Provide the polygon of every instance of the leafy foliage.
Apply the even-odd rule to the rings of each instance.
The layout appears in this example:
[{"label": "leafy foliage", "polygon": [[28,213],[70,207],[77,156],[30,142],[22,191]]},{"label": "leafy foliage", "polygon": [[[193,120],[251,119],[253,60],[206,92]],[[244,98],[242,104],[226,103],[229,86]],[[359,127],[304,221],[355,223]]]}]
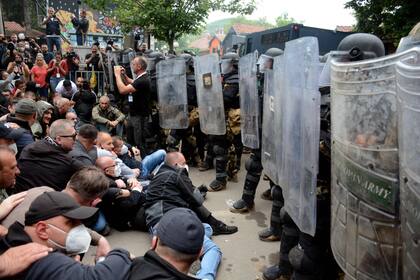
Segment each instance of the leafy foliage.
[{"label": "leafy foliage", "polygon": [[357,20],[356,30],[360,32],[366,32],[375,34],[385,41],[392,42],[396,44],[400,38],[406,36],[411,29],[420,19],[420,1],[412,0],[351,0],[346,3],[344,7],[353,9]]},{"label": "leafy foliage", "polygon": [[255,8],[255,0],[238,1],[234,0],[86,0],[85,2],[90,6],[95,9],[103,11],[108,14],[115,16],[127,31],[136,26],[140,26],[145,28],[154,35],[155,39],[166,41],[171,49],[173,49],[173,42],[184,34],[197,34],[202,30],[204,22],[210,12],[214,10],[219,10],[243,14],[250,14]]},{"label": "leafy foliage", "polygon": [[282,14],[276,18],[276,27],[280,27],[288,25],[294,23],[302,23],[302,21],[298,21],[292,17],[290,17],[289,18],[288,13],[284,13]]}]

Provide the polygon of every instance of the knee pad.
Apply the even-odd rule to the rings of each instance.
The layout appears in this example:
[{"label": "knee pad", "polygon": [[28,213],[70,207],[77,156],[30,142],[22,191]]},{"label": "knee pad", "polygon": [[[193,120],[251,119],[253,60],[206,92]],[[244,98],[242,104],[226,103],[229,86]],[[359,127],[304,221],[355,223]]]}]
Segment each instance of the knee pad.
[{"label": "knee pad", "polygon": [[262,170],[262,165],[260,161],[257,161],[251,157],[250,158],[246,160],[245,164],[245,168],[249,173],[256,174],[260,174]]},{"label": "knee pad", "polygon": [[216,156],[226,156],[227,154],[227,150],[223,147],[219,145],[214,145],[213,147],[213,151]]}]

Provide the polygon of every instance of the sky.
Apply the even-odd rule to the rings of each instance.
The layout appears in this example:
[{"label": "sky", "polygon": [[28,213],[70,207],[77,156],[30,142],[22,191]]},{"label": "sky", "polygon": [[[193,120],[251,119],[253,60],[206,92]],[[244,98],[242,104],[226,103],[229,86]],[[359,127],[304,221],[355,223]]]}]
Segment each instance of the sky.
[{"label": "sky", "polygon": [[[292,17],[298,21],[302,21],[304,25],[321,28],[334,29],[338,25],[354,25],[356,22],[351,9],[345,9],[344,4],[347,0],[282,0],[257,0],[257,7],[253,14],[246,17],[253,19],[257,19],[265,17],[270,23],[275,23],[275,18],[284,13],[288,13],[289,17]],[[210,14],[207,22],[215,21],[220,19],[232,17],[230,14],[217,11]]]}]

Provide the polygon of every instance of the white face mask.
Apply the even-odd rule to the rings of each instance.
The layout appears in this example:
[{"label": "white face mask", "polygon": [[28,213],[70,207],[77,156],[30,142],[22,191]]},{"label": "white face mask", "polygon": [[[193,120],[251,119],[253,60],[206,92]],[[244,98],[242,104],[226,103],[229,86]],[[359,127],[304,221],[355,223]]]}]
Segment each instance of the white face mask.
[{"label": "white face mask", "polygon": [[121,167],[117,164],[115,167],[114,172],[114,176],[116,177],[120,177],[121,173]]},{"label": "white face mask", "polygon": [[[50,239],[47,240],[57,248],[61,250],[68,255],[76,255],[87,252],[89,248],[91,241],[91,237],[85,226],[82,224],[73,228],[68,232],[66,237],[65,246],[63,246]],[[53,225],[49,224],[48,225],[62,232],[67,233],[59,228]]]},{"label": "white face mask", "polygon": [[12,150],[14,150],[12,151],[16,154],[15,155],[19,152],[18,151],[16,143],[14,143],[7,146]]},{"label": "white face mask", "polygon": [[189,166],[187,164],[183,165],[179,165],[178,163],[179,168],[187,169],[186,170],[188,174],[189,172]]},{"label": "white face mask", "polygon": [[127,153],[128,153],[128,147],[125,145],[123,145],[121,149],[121,150],[120,154],[123,155]]}]

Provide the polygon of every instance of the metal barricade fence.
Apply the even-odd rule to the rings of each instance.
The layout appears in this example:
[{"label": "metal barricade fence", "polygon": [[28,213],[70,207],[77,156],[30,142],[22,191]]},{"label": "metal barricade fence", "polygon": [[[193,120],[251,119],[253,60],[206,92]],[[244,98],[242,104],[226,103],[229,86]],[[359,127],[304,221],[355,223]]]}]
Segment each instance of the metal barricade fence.
[{"label": "metal barricade fence", "polygon": [[82,71],[81,70],[79,71],[71,72],[69,73],[69,77],[71,81],[76,82],[77,77],[82,77],[91,84],[90,83],[93,73],[95,74],[96,78],[96,86],[91,90],[94,90],[98,97],[99,97],[106,94],[106,83],[107,77],[103,76],[106,74],[104,71],[90,71],[86,70]]}]

